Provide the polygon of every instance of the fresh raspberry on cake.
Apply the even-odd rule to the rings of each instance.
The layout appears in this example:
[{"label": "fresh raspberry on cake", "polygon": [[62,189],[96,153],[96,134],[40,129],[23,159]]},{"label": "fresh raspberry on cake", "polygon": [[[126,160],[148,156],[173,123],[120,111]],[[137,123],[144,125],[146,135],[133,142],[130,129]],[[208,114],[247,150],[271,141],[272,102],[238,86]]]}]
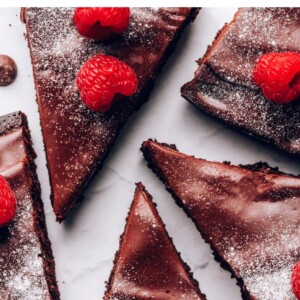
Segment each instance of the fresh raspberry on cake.
[{"label": "fresh raspberry on cake", "polygon": [[98,40],[106,40],[115,36],[122,33],[128,29],[130,16],[130,12],[129,8],[119,8],[99,7],[91,8],[86,7],[82,8],[76,8],[74,15],[74,19],[78,32],[82,35],[86,37]]},{"label": "fresh raspberry on cake", "polygon": [[298,300],[299,298],[300,300],[300,262],[299,262],[297,263],[296,263],[293,269],[292,275],[291,279],[292,287],[294,293]]},{"label": "fresh raspberry on cake", "polygon": [[11,222],[14,217],[16,212],[16,208],[17,204],[16,203],[16,199],[14,194],[8,183],[4,178],[4,177],[0,175],[0,227],[3,227],[7,225]]},{"label": "fresh raspberry on cake", "polygon": [[79,90],[81,99],[84,101],[89,108],[95,111],[104,112],[108,110],[117,99],[121,98],[120,95],[126,96],[130,96],[134,94],[137,88],[138,81],[134,70],[125,63],[112,56],[108,56],[100,54],[88,60],[81,68],[77,76],[76,83]]},{"label": "fresh raspberry on cake", "polygon": [[280,53],[272,52],[262,55],[259,59],[253,71],[253,77],[254,81],[261,89],[265,97],[279,104],[286,104],[300,97],[300,53],[292,52]]}]

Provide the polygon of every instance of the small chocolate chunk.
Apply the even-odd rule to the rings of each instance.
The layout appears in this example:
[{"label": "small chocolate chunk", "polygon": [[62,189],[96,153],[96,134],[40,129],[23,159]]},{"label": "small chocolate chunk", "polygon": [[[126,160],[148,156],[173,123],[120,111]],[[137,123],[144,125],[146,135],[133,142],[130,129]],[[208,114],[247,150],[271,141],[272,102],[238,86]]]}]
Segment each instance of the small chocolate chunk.
[{"label": "small chocolate chunk", "polygon": [[14,82],[15,79],[17,75],[17,67],[15,61],[10,57],[6,55],[0,55],[0,86],[7,86]]}]

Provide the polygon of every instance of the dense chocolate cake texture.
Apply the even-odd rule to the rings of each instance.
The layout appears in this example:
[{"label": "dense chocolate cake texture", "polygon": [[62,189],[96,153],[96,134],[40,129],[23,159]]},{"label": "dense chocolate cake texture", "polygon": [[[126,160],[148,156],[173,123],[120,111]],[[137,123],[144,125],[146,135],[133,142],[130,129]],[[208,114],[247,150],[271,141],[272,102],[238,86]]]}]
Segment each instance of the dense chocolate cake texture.
[{"label": "dense chocolate cake texture", "polygon": [[237,13],[231,23],[224,26],[204,56],[199,62],[199,67],[193,80],[182,87],[182,96],[197,107],[213,117],[222,121],[231,126],[248,134],[259,138],[274,145],[280,149],[293,154],[300,155],[300,106],[298,100],[286,105],[277,104],[265,98],[259,87],[254,84],[252,74],[254,67],[261,55],[270,52],[300,52],[300,8],[242,8]]},{"label": "dense chocolate cake texture", "polygon": [[36,167],[34,163],[35,154],[32,147],[26,116],[19,112],[0,117],[0,174],[6,178],[10,185],[17,199],[17,212],[15,217],[11,224],[7,227],[0,229],[0,299],[7,300],[23,299],[38,300],[59,300],[60,298],[55,275],[55,265],[52,253],[50,241],[48,239],[42,202],[40,196],[40,187],[36,173]]},{"label": "dense chocolate cake texture", "polygon": [[198,159],[181,153],[172,147],[149,140],[143,143],[142,150],[149,165],[164,183],[177,202],[194,222],[205,240],[211,245],[217,259],[237,278],[242,290],[243,299],[252,300],[296,300],[291,287],[291,275],[293,266],[300,258],[300,178],[280,173],[277,169],[273,169],[262,163],[241,167]]},{"label": "dense chocolate cake texture", "polygon": [[[123,34],[112,40],[104,42],[97,42],[83,37],[78,34],[73,21],[73,8],[28,8],[23,11],[23,16],[26,23],[28,40],[30,48],[42,129],[43,133],[51,182],[53,207],[59,221],[64,219],[74,204],[81,196],[83,191],[94,174],[100,168],[120,130],[128,118],[140,105],[146,101],[152,88],[154,80],[166,60],[171,53],[183,30],[197,15],[199,9],[181,8],[132,8],[129,29]],[[137,91],[132,97],[125,98],[113,107],[110,111],[105,113],[93,112],[82,103],[75,82],[78,71],[87,60],[99,53],[114,56],[131,66],[136,73],[139,83]]]},{"label": "dense chocolate cake texture", "polygon": [[174,299],[175,300],[183,299],[190,300],[195,299],[202,300],[206,299],[199,289],[198,284],[193,278],[188,266],[182,261],[165,229],[164,225],[150,196],[140,182],[137,186],[133,202],[128,217],[124,233],[121,238],[119,252],[117,252],[115,260],[115,265],[111,274],[104,299],[109,300],[141,300],[145,299],[168,300]]}]

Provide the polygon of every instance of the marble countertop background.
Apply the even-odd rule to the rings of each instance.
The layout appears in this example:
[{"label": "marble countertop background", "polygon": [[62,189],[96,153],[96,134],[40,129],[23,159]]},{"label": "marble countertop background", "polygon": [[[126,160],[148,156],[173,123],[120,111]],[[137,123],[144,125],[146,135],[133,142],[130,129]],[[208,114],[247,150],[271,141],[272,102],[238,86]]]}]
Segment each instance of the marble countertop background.
[{"label": "marble countertop background", "polygon": [[38,156],[37,163],[49,233],[56,261],[57,276],[62,300],[92,300],[101,299],[105,290],[105,283],[112,269],[114,256],[119,246],[119,237],[123,231],[128,210],[132,200],[136,182],[142,181],[158,205],[158,210],[176,247],[191,268],[202,289],[209,300],[241,300],[240,292],[235,279],[230,279],[230,273],[224,270],[214,260],[209,247],[203,240],[192,222],[176,204],[169,193],[165,191],[164,186],[147,167],[139,149],[142,142],[150,137],[162,142],[175,143],[180,151],[206,159],[220,161],[228,160],[235,164],[243,164],[266,161],[272,166],[277,166],[283,171],[295,174],[300,174],[300,163],[287,155],[271,148],[260,142],[230,129],[200,112],[180,96],[180,87],[192,78],[197,66],[195,61],[201,57],[219,29],[232,18],[236,8],[204,8],[190,28],[186,32],[177,48],[159,78],[147,104],[131,118],[123,130],[104,167],[87,190],[84,202],[78,205],[66,221],[60,225],[55,222],[55,217],[50,204],[50,189],[34,87],[28,47],[24,37],[25,27],[20,21],[18,8],[0,8],[0,53],[10,55],[17,63],[19,72],[15,83],[8,87],[0,87],[0,115],[20,110],[27,114],[34,144]]}]

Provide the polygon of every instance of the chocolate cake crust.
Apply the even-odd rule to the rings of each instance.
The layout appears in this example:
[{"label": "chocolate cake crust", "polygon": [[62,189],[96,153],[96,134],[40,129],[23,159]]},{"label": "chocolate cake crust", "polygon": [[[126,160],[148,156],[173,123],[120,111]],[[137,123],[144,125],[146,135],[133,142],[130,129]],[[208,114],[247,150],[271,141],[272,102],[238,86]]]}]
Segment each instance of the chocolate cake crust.
[{"label": "chocolate cake crust", "polygon": [[[51,183],[53,207],[59,221],[64,219],[74,204],[80,197],[97,170],[101,167],[120,130],[130,115],[147,100],[155,79],[163,64],[171,53],[184,29],[196,16],[199,10],[195,8],[166,8],[162,9],[132,8],[129,30],[115,39],[105,42],[97,42],[83,37],[78,34],[73,21],[74,8],[28,8],[23,11],[23,17],[26,23],[29,47],[30,47],[39,109]],[[114,56],[131,66],[136,73],[139,83],[137,91],[132,97],[125,98],[114,106],[109,112],[104,113],[94,112],[85,106],[81,100],[75,82],[76,76],[81,66],[90,58],[100,53]]]},{"label": "chocolate cake crust", "polygon": [[233,20],[218,33],[213,43],[199,63],[199,67],[193,80],[182,87],[181,92],[184,98],[206,113],[232,127],[273,145],[286,152],[298,155],[300,154],[300,110],[299,99],[284,105],[277,104],[265,98],[260,89],[253,81],[252,74],[255,65],[262,54],[273,52],[300,52],[300,8],[240,8]]},{"label": "chocolate cake crust", "polygon": [[10,185],[17,199],[17,213],[11,224],[7,227],[0,229],[0,298],[10,300],[19,299],[42,300],[59,300],[60,298],[56,280],[55,269],[55,265],[51,248],[51,244],[48,238],[43,207],[40,194],[40,185],[37,177],[34,159],[36,155],[32,147],[31,139],[25,114],[18,112],[0,117],[0,174],[6,178]]},{"label": "chocolate cake crust", "polygon": [[206,300],[206,297],[199,290],[198,282],[194,279],[189,267],[183,262],[179,254],[174,247],[172,240],[169,236],[153,202],[151,196],[146,190],[142,183],[138,183],[136,189],[134,198],[127,218],[124,232],[120,239],[120,249],[116,254],[114,263],[114,267],[107,285],[107,290],[104,299],[109,300],[115,299],[122,300],[141,300],[146,298],[153,299],[167,300],[188,299]]},{"label": "chocolate cake crust", "polygon": [[270,300],[296,300],[291,288],[290,278],[293,266],[300,259],[300,253],[299,249],[300,237],[299,231],[300,215],[298,211],[300,195],[300,177],[285,174],[274,168],[269,167],[266,163],[260,163],[238,167],[220,163],[207,161],[189,156],[179,152],[172,147],[149,140],[143,143],[142,150],[149,166],[165,184],[167,189],[171,192],[178,205],[184,209],[187,214],[194,222],[197,228],[205,240],[212,248],[216,259],[226,269],[230,270],[237,279],[242,291],[243,299]]}]

